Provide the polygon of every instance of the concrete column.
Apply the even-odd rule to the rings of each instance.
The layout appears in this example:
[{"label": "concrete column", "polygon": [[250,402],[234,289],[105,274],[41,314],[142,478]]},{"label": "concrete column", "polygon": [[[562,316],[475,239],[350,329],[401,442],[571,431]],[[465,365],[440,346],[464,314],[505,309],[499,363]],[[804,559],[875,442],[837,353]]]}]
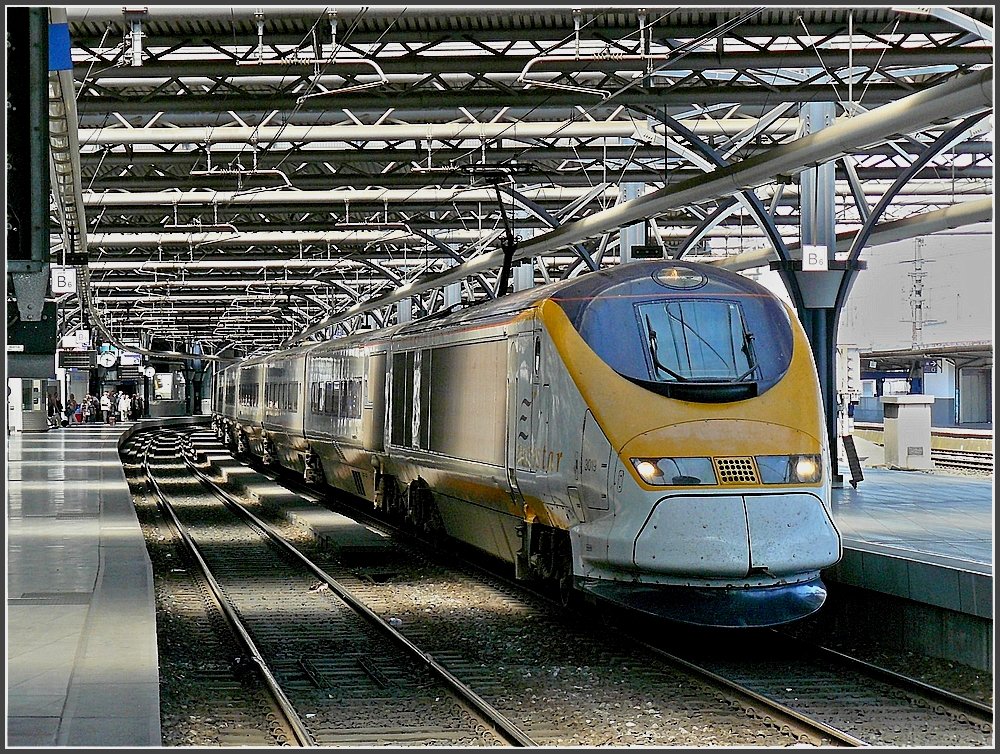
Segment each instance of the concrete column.
[{"label": "concrete column", "polygon": [[514,267],[514,290],[519,291],[531,288],[534,284],[534,265],[530,260]]},{"label": "concrete column", "polygon": [[412,321],[412,298],[408,298],[397,302],[396,306],[397,310],[397,322],[401,324]]},{"label": "concrete column", "polygon": [[461,301],[462,296],[461,283],[453,283],[444,287],[443,292],[444,296],[444,300],[443,304],[444,308],[455,305]]}]

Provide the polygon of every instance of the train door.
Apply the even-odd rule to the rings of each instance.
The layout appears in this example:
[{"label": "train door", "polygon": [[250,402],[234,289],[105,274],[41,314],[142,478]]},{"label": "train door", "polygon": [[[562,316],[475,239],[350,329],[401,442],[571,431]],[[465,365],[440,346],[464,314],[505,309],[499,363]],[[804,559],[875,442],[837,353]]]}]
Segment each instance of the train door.
[{"label": "train door", "polygon": [[369,353],[367,368],[367,388],[363,405],[362,422],[362,436],[365,449],[374,452],[382,452],[384,448],[385,411],[386,407],[385,394],[386,372],[386,352]]},{"label": "train door", "polygon": [[590,410],[587,410],[584,420],[580,459],[580,486],[579,493],[587,509],[598,511],[605,511],[609,509],[608,493],[610,468],[611,446]]},{"label": "train door", "polygon": [[509,392],[508,459],[508,476],[516,501],[523,504],[522,485],[531,485],[535,468],[533,453],[534,428],[536,412],[534,406],[537,390],[538,366],[536,356],[538,337],[534,331],[518,334],[510,340],[509,362],[511,381]]}]

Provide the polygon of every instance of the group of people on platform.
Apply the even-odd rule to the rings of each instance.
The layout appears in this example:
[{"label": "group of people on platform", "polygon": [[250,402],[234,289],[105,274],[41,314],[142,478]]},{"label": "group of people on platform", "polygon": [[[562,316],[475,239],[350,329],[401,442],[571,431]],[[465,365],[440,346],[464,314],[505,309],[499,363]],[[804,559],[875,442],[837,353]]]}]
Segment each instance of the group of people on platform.
[{"label": "group of people on platform", "polygon": [[53,426],[66,426],[74,424],[103,423],[113,425],[118,421],[136,421],[144,415],[145,407],[143,399],[139,394],[131,395],[119,390],[104,392],[99,398],[88,393],[81,402],[77,401],[74,394],[70,395],[64,408],[56,395],[49,394],[48,409],[49,423]]}]

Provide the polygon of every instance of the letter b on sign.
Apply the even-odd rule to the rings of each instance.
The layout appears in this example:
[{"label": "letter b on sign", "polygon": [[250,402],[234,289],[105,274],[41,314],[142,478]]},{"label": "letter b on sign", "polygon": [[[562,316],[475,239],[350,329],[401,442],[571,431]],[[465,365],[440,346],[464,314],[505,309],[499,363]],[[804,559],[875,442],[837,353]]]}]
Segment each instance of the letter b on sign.
[{"label": "letter b on sign", "polygon": [[77,280],[75,267],[68,266],[62,267],[53,265],[51,268],[51,288],[53,294],[71,293],[75,293],[77,289]]},{"label": "letter b on sign", "polygon": [[802,245],[802,270],[825,271],[828,269],[828,251],[826,246]]}]

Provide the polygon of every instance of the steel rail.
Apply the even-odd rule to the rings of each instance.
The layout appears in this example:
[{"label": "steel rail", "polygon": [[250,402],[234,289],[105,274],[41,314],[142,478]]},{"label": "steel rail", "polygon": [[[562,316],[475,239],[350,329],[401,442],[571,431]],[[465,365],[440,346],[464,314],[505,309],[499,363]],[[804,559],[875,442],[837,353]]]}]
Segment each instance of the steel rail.
[{"label": "steel rail", "polygon": [[773,633],[785,640],[793,642],[809,650],[833,659],[865,674],[889,681],[895,685],[911,688],[939,702],[952,705],[963,713],[986,717],[992,719],[995,709],[989,705],[924,682],[907,675],[876,665],[825,646],[811,642],[777,629],[772,629]]},{"label": "steel rail", "polygon": [[838,743],[849,746],[869,746],[869,743],[835,727],[790,708],[755,691],[698,665],[652,645],[638,637],[626,633],[629,639],[666,662],[676,665],[725,689],[750,698],[764,705],[769,709],[777,713],[780,717],[792,720],[794,724],[803,726],[819,737],[828,736]]},{"label": "steel rail", "polygon": [[[845,732],[814,719],[772,700],[761,694],[669,653],[625,632],[625,636],[634,643],[670,663],[709,681],[717,687],[736,693],[766,706],[790,726],[800,726],[806,728],[809,734],[821,739],[825,736],[832,738],[838,743],[850,746],[868,746],[869,744]],[[555,607],[565,607],[547,594],[515,581],[462,558],[461,566],[499,581],[515,589],[525,591]],[[315,497],[315,491],[302,482],[291,480],[272,470],[257,470],[264,475],[297,494],[308,496],[317,503],[322,504],[321,500]],[[350,516],[359,516],[368,525],[373,525],[387,533],[412,539],[413,535],[385,520],[373,517],[368,512],[350,506]],[[416,538],[422,545],[426,543]],[[253,464],[253,468],[257,469],[257,464]]]}]

